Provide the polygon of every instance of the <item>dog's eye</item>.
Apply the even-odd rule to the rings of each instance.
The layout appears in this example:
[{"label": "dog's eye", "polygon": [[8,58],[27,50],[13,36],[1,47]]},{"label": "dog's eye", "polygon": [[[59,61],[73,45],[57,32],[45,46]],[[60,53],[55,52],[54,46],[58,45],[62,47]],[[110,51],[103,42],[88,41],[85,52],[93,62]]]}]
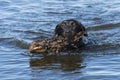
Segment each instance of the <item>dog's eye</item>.
[{"label": "dog's eye", "polygon": [[61,26],[61,28],[64,28],[66,25],[64,22]]},{"label": "dog's eye", "polygon": [[69,20],[68,25],[71,25],[72,21],[70,21]]},{"label": "dog's eye", "polygon": [[74,26],[76,24],[72,21],[70,21],[68,25]]},{"label": "dog's eye", "polygon": [[74,22],[70,23],[74,26],[76,25]]}]

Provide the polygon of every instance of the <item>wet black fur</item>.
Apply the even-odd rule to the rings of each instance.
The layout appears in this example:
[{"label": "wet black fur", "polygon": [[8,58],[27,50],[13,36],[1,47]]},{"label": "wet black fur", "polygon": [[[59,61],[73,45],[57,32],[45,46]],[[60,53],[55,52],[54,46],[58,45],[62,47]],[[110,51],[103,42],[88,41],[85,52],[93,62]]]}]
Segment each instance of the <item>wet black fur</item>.
[{"label": "wet black fur", "polygon": [[[76,20],[72,19],[67,19],[69,20],[65,20],[58,24],[55,29],[55,36],[62,36],[67,37],[66,34],[67,32],[69,34],[70,32],[70,36],[74,37],[72,36],[74,36],[79,32],[83,32],[84,37],[85,36],[89,35],[85,32],[87,32],[85,28],[81,23]],[[71,23],[70,24],[70,22],[71,22]]]},{"label": "wet black fur", "polygon": [[[62,36],[67,38],[69,43],[70,42],[71,42],[72,39],[77,33],[82,32],[83,34],[83,36],[88,36],[87,31],[83,25],[79,22],[77,20],[71,19],[67,19],[69,20],[65,20],[58,24],[55,29],[55,37]],[[82,37],[76,44],[78,47],[85,45],[84,44],[82,40]]]}]

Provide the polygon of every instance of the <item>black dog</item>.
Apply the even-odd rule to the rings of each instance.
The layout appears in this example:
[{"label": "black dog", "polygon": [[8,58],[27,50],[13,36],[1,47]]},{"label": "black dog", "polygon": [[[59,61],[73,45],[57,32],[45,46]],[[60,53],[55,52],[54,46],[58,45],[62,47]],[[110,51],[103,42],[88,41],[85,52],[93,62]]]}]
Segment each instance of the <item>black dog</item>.
[{"label": "black dog", "polygon": [[[67,38],[69,44],[71,44],[71,43],[73,39],[77,34],[77,33],[82,32],[83,37],[84,36],[88,36],[87,31],[83,25],[79,22],[73,19],[67,19],[69,20],[65,20],[58,24],[55,29],[55,36],[58,36],[56,37],[61,36],[62,36],[66,38]],[[82,36],[76,44],[78,47],[84,44],[82,40]]]},{"label": "black dog", "polygon": [[76,35],[77,33],[82,32],[84,36],[87,36],[88,35],[86,30],[84,26],[79,22],[73,19],[68,19],[70,20],[65,20],[58,24],[55,29],[55,36],[59,36],[68,37],[66,38],[70,39]]}]

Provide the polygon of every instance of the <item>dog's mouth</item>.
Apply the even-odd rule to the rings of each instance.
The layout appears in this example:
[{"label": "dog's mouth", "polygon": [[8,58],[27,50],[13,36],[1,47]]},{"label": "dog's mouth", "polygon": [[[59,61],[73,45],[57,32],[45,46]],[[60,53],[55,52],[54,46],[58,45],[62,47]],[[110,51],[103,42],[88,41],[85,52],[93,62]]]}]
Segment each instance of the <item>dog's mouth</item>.
[{"label": "dog's mouth", "polygon": [[71,41],[72,40],[74,36],[72,32],[66,32],[65,31],[64,36],[66,39],[66,40]]}]

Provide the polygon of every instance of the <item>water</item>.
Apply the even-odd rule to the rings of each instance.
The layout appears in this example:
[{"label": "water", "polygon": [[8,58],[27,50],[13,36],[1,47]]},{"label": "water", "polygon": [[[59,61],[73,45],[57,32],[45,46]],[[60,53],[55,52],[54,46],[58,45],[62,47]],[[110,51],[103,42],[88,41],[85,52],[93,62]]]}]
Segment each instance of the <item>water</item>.
[{"label": "water", "polygon": [[[12,0],[0,0],[0,79],[3,80],[119,80],[120,78],[120,42],[120,4],[119,6],[120,2],[119,0],[113,0],[115,1],[109,0],[110,1],[102,0],[49,0]],[[79,56],[78,55],[70,56],[65,56],[53,57],[55,56],[43,57],[42,55],[36,58],[32,58],[28,56],[23,55],[22,53],[27,53],[29,45],[33,40],[49,38],[51,38],[54,32],[54,29],[57,24],[62,21],[66,19],[70,19],[71,18],[75,19],[79,21],[87,28],[89,33],[89,37],[88,38],[89,42],[86,47],[86,49],[79,51],[81,52]]]}]

